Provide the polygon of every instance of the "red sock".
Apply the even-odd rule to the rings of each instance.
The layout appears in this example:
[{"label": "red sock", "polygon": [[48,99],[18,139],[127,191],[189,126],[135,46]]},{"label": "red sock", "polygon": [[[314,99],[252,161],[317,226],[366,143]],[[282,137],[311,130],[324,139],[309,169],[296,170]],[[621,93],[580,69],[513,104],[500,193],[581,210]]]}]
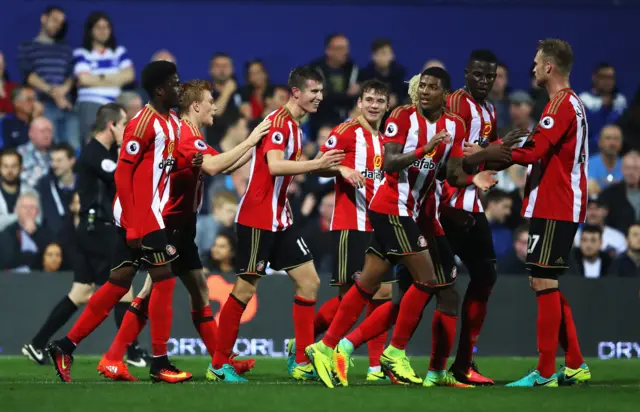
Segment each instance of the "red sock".
[{"label": "red sock", "polygon": [[97,290],[90,298],[85,309],[80,316],[66,337],[77,345],[97,328],[106,318],[114,307],[128,291],[130,289],[112,283],[108,281]]},{"label": "red sock", "polygon": [[373,293],[369,292],[362,288],[358,282],[356,281],[353,287],[352,286],[342,299],[338,312],[322,340],[324,344],[331,348],[335,348],[340,339],[342,339],[357,321],[364,308],[373,297]]},{"label": "red sock", "polygon": [[203,308],[198,310],[192,310],[191,312],[193,323],[210,355],[213,358],[216,346],[216,337],[218,328],[209,304]]},{"label": "red sock", "polygon": [[436,371],[441,371],[446,370],[447,362],[452,349],[455,338],[457,321],[457,317],[446,314],[436,310],[434,313],[432,323],[432,354],[431,354],[429,370]]},{"label": "red sock", "polygon": [[317,336],[321,334],[327,330],[332,322],[337,312],[340,305],[340,298],[337,296],[324,303],[316,313],[314,320],[314,335]]},{"label": "red sock", "polygon": [[424,309],[429,300],[431,293],[426,290],[420,289],[414,283],[407,291],[403,297],[400,305],[399,312],[391,342],[391,345],[398,349],[404,350],[420,321]]},{"label": "red sock", "polygon": [[[369,367],[376,367],[380,366],[380,357],[384,350],[388,335],[388,327],[380,334],[368,341]],[[391,304],[391,300],[371,300],[367,307],[367,319],[379,308],[388,303]]]},{"label": "red sock", "polygon": [[311,300],[303,298],[295,295],[293,309],[294,333],[296,341],[296,363],[300,364],[309,362],[305,352],[306,347],[314,343],[314,329],[313,325],[314,321],[314,315],[316,300]]},{"label": "red sock", "polygon": [[234,347],[238,334],[242,315],[246,307],[246,304],[237,299],[233,294],[230,294],[221,311],[219,319],[217,343],[213,360],[213,368],[220,369],[222,365],[230,363],[229,359]]},{"label": "red sock", "polygon": [[538,314],[537,321],[537,342],[539,355],[539,359],[537,369],[543,378],[549,378],[555,373],[555,361],[561,322],[562,322],[562,306],[558,289],[549,289],[537,293]]},{"label": "red sock", "polygon": [[400,306],[393,304],[390,300],[379,307],[368,316],[365,319],[361,324],[345,337],[354,345],[354,349],[382,334],[386,334],[396,322]]},{"label": "red sock", "polygon": [[154,282],[149,302],[149,313],[152,353],[154,357],[164,356],[167,355],[167,343],[170,337],[172,321],[172,306],[173,294],[176,282],[176,277]]},{"label": "red sock", "polygon": [[148,300],[136,297],[132,302],[124,317],[121,325],[108,351],[105,356],[109,361],[122,361],[124,357],[127,347],[135,340],[147,323],[148,309]]},{"label": "red sock", "polygon": [[461,316],[462,320],[459,341],[456,358],[454,363],[463,368],[468,368],[471,363],[473,356],[473,351],[476,344],[486,316],[487,310],[487,303],[493,286],[473,281],[469,283],[462,306]]},{"label": "red sock", "polygon": [[572,315],[571,309],[565,296],[559,291],[562,310],[562,320],[559,338],[561,346],[562,346],[565,352],[565,362],[566,366],[572,369],[577,369],[584,363],[579,344],[575,324]]}]

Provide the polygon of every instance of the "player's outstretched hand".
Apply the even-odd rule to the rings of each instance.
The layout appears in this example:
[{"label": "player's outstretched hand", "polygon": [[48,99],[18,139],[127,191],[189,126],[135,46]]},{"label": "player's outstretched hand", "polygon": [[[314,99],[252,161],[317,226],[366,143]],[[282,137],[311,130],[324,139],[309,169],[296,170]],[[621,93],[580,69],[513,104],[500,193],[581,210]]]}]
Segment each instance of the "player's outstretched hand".
[{"label": "player's outstretched hand", "polygon": [[517,128],[517,129],[512,130],[505,135],[502,139],[502,143],[509,147],[513,147],[519,143],[523,140],[527,138],[530,133],[529,129],[521,129]]},{"label": "player's outstretched hand", "polygon": [[446,144],[450,143],[451,136],[445,128],[439,132],[424,146],[425,153],[430,153],[437,148],[440,143],[443,142]]},{"label": "player's outstretched hand", "polygon": [[202,152],[196,152],[193,156],[191,163],[193,167],[201,167],[203,163],[203,156]]},{"label": "player's outstretched hand", "polygon": [[349,168],[344,167],[340,169],[341,176],[349,183],[353,186],[357,188],[361,188],[365,186],[366,182],[364,178],[361,173],[356,170]]},{"label": "player's outstretched hand", "polygon": [[323,156],[316,160],[318,161],[318,170],[321,170],[340,165],[344,159],[345,155],[343,150],[328,150]]},{"label": "player's outstretched hand", "polygon": [[497,184],[498,182],[494,177],[497,171],[486,170],[488,171],[483,171],[473,176],[473,184],[478,188],[483,191],[487,191]]},{"label": "player's outstretched hand", "polygon": [[272,123],[270,119],[265,119],[259,124],[253,130],[247,139],[251,146],[254,146],[259,143],[262,138],[267,134]]},{"label": "player's outstretched hand", "polygon": [[465,142],[463,146],[463,152],[464,156],[469,156],[474,154],[482,150],[481,146],[477,144],[466,142]]},{"label": "player's outstretched hand", "polygon": [[504,144],[491,144],[481,151],[484,155],[484,162],[494,162],[500,164],[508,164],[512,162],[512,157],[511,148]]}]

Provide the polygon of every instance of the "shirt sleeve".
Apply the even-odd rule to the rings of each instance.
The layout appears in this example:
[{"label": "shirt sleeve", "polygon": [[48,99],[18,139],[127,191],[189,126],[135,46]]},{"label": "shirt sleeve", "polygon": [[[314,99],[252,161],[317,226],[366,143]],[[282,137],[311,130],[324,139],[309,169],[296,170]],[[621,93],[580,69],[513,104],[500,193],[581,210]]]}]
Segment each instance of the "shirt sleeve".
[{"label": "shirt sleeve", "polygon": [[186,158],[190,158],[198,152],[202,152],[204,156],[207,154],[216,156],[219,152],[210,146],[199,136],[193,137],[188,137],[181,141],[178,148],[178,154]]},{"label": "shirt sleeve", "polygon": [[121,70],[128,68],[133,66],[133,64],[132,60],[131,60],[127,50],[122,46],[117,47],[118,63],[119,61],[118,68]]},{"label": "shirt sleeve", "polygon": [[323,153],[332,150],[340,150],[347,151],[351,147],[351,143],[352,139],[349,133],[339,133],[338,130],[341,126],[337,126],[331,131],[330,136],[327,140],[324,145],[321,146],[319,150]]},{"label": "shirt sleeve", "polygon": [[401,107],[399,107],[392,112],[385,125],[384,139],[382,143],[396,143],[404,145],[406,141],[410,127],[410,123],[409,114],[407,110]]},{"label": "shirt sleeve", "polygon": [[263,150],[265,154],[272,150],[279,150],[284,152],[288,143],[289,138],[288,133],[284,128],[272,126],[269,130],[268,134],[263,138],[264,144],[264,150]]},{"label": "shirt sleeve", "polygon": [[74,73],[76,76],[81,73],[91,73],[91,68],[90,63],[86,56],[85,50],[80,48],[75,50],[73,54],[74,58]]},{"label": "shirt sleeve", "polygon": [[464,143],[466,138],[468,134],[467,129],[463,121],[459,119],[456,119],[456,132],[454,138],[453,145],[450,152],[449,157],[452,158],[463,158],[463,153]]},{"label": "shirt sleeve", "polygon": [[549,140],[552,145],[556,145],[565,134],[575,119],[575,112],[565,97],[565,100],[556,107],[553,103],[549,104],[542,116],[537,128],[534,132],[533,137],[534,141],[541,136]]}]

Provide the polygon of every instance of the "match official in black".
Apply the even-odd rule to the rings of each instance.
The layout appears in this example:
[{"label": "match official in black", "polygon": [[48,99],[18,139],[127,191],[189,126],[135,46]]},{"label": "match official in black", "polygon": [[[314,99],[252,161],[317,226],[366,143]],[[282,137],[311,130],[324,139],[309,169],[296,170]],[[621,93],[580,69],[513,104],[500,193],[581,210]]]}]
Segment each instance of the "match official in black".
[{"label": "match official in black", "polygon": [[[116,190],[114,178],[119,152],[127,119],[125,110],[119,104],[109,103],[100,107],[97,113],[94,133],[82,151],[77,163],[77,190],[80,200],[80,221],[76,230],[76,240],[77,252],[73,263],[74,279],[71,290],[53,309],[45,323],[30,343],[24,345],[22,349],[23,354],[39,364],[44,364],[47,358],[43,350],[50,339],[72,316],[79,307],[87,302],[95,290],[96,285],[100,286],[107,281],[111,268],[111,246],[117,233],[113,220],[113,202]],[[127,356],[129,364],[145,368],[147,355],[135,341],[129,348]],[[118,328],[134,296],[131,289],[116,307],[114,313]]]}]

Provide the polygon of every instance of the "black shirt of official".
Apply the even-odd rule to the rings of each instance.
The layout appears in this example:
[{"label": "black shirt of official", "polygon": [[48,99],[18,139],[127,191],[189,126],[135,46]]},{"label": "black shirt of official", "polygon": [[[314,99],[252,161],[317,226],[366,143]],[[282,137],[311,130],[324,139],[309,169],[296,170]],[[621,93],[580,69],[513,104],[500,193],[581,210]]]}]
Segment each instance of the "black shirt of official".
[{"label": "black shirt of official", "polygon": [[82,151],[77,163],[77,190],[80,200],[80,213],[81,219],[86,219],[91,209],[95,211],[95,220],[112,223],[113,219],[112,204],[115,196],[115,184],[114,177],[117,161],[117,150],[105,148],[98,140],[91,139]]}]

